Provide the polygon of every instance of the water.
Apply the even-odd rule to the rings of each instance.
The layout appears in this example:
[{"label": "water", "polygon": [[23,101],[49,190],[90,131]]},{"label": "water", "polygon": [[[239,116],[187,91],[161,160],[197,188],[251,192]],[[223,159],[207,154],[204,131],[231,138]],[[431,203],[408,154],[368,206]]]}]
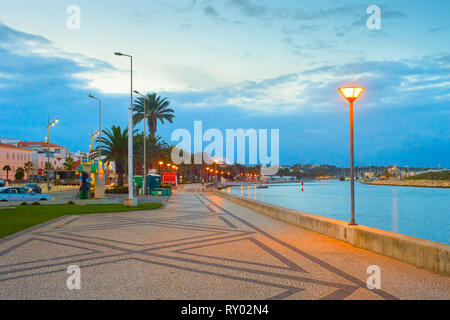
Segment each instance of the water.
[{"label": "water", "polygon": [[[355,217],[358,224],[429,240],[450,244],[450,189],[367,185],[355,182]],[[229,193],[272,204],[322,216],[346,221],[350,221],[350,182],[332,181],[320,181],[316,182],[304,182],[303,192],[300,184],[289,184],[269,185],[269,189],[257,189],[253,187],[231,187]]]}]

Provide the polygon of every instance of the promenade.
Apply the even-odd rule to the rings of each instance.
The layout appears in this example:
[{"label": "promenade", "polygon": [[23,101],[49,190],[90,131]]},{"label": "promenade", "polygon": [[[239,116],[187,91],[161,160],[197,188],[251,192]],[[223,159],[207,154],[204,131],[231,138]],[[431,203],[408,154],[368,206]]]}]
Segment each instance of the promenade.
[{"label": "promenade", "polygon": [[[198,193],[202,186],[192,185],[180,189],[162,209],[157,210],[63,217],[0,240],[0,299],[295,299],[450,299],[450,279],[374,253],[356,248],[336,240],[271,218],[239,206],[209,193]],[[66,285],[67,269],[71,264],[81,267],[81,290],[69,290]],[[381,289],[368,290],[366,268],[375,264],[381,269]]]}]

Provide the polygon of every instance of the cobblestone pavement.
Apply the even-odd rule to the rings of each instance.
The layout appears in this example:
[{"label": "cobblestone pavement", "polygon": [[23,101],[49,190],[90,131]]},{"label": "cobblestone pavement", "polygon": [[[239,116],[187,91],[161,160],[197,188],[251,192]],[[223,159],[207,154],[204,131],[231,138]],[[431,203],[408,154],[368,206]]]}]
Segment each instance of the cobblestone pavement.
[{"label": "cobblestone pavement", "polygon": [[[164,208],[150,211],[72,216],[63,217],[0,240],[0,299],[247,299],[450,299],[450,278],[431,273],[392,259],[355,248],[345,243],[273,219],[246,209],[213,195],[191,192],[187,189],[174,195]],[[381,289],[369,290],[366,285],[367,269],[372,264],[381,268]],[[81,290],[68,290],[66,284],[70,264],[81,267]]]}]

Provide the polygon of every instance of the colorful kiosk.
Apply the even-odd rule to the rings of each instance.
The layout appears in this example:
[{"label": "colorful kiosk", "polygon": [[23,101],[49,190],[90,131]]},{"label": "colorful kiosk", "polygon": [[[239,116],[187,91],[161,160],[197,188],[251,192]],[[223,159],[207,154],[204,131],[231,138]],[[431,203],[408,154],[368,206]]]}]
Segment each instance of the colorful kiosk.
[{"label": "colorful kiosk", "polygon": [[87,157],[82,157],[82,163],[78,170],[81,175],[80,199],[88,199],[92,198],[97,199],[103,199],[105,196],[105,177],[102,162],[95,161],[89,161]]}]

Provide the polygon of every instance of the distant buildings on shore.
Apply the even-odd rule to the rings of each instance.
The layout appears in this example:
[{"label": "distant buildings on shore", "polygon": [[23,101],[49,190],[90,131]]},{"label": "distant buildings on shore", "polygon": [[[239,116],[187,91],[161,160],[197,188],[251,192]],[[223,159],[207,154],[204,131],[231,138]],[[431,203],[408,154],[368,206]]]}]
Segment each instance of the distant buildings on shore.
[{"label": "distant buildings on shore", "polygon": [[[69,156],[71,157],[76,165],[80,162],[82,157],[88,154],[81,152],[70,152],[67,148],[53,143],[47,144],[47,142],[31,142],[8,138],[0,138],[0,179],[6,179],[8,174],[9,180],[13,180],[18,167],[24,169],[25,174],[24,179],[27,179],[27,174],[34,175],[38,175],[39,169],[43,170],[46,168],[46,164],[48,161],[53,169],[64,170],[64,164]],[[10,170],[8,173],[2,169],[9,165]],[[26,163],[30,163],[32,164],[31,168],[27,168]]]}]

